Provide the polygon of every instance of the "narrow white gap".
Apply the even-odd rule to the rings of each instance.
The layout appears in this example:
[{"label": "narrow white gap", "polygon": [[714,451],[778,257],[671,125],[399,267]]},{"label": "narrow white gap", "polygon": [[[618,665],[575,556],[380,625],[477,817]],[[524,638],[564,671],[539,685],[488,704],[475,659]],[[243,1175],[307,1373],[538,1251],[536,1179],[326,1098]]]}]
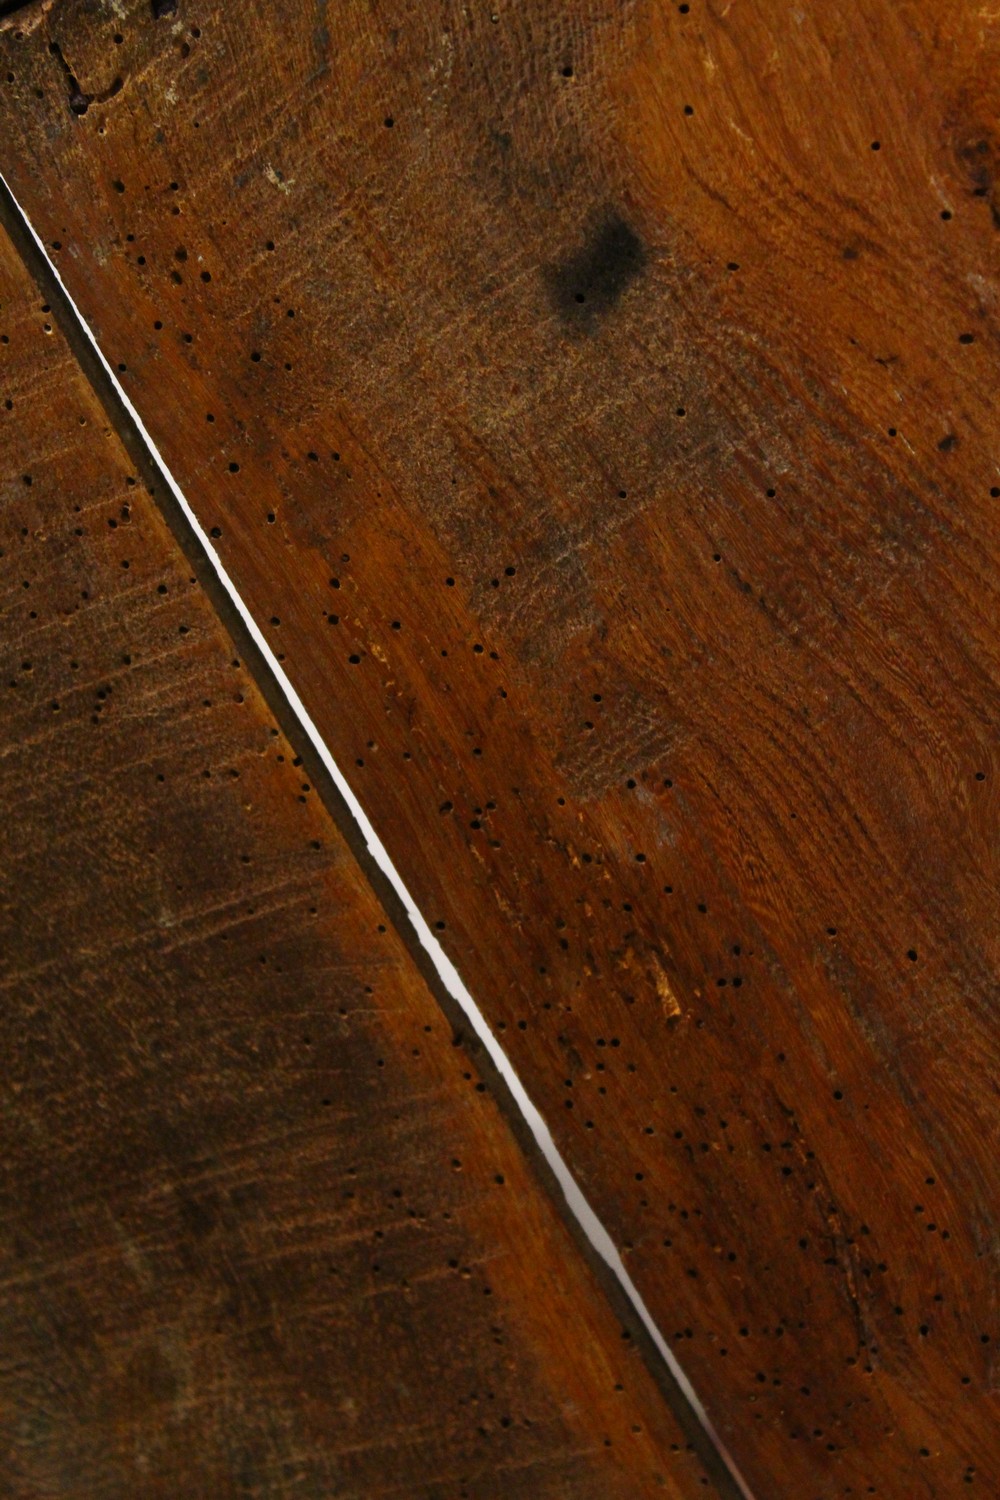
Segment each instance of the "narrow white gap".
[{"label": "narrow white gap", "polygon": [[681,1367],[648,1310],[608,1232],[595,1213],[571,1173],[542,1116],[532,1102],[478,1006],[417,907],[381,841],[283,669],[241,597],[212,544],[104,354],[23,209],[17,204],[22,220],[63,291],[81,329],[85,331],[107,375],[170,486],[189,523],[299,721],[343,797],[363,835],[371,855],[400,898],[415,931],[449,994],[454,998],[509,1089],[534,1138],[559,1183],[568,1206],[595,1251],[610,1268],[731,1475],[744,1500],[755,1500]]}]

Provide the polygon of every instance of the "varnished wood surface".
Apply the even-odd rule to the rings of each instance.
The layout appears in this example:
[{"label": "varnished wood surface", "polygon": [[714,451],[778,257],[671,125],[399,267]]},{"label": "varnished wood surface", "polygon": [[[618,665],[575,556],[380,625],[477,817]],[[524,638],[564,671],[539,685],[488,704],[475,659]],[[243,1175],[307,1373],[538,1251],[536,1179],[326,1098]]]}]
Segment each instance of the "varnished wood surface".
[{"label": "varnished wood surface", "polygon": [[518,1147],[266,707],[6,238],[0,239],[0,1379],[0,1493],[21,1500],[144,1500],[148,1497],[573,1497],[697,1496],[714,1492]]},{"label": "varnished wood surface", "polygon": [[74,295],[406,878],[544,1111],[736,1457],[761,1496],[949,1496],[1000,1491],[997,1413],[997,522],[998,20],[983,6],[908,0],[801,5],[790,0],[269,5],[187,3],[156,21],[148,5],[62,1],[17,14],[0,40],[0,162]]}]

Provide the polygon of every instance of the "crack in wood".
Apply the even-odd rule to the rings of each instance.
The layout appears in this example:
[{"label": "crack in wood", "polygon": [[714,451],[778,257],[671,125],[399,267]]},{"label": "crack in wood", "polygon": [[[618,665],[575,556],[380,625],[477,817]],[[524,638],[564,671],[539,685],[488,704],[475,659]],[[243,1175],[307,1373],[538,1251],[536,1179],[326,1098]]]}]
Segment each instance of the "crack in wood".
[{"label": "crack in wood", "polygon": [[90,94],[82,89],[73,70],[68,62],[58,41],[54,40],[49,43],[49,51],[55,57],[66,77],[69,91],[69,107],[72,113],[79,116],[86,114],[91,104],[103,104],[119,93],[124,85],[123,79],[117,75],[107,89]]}]

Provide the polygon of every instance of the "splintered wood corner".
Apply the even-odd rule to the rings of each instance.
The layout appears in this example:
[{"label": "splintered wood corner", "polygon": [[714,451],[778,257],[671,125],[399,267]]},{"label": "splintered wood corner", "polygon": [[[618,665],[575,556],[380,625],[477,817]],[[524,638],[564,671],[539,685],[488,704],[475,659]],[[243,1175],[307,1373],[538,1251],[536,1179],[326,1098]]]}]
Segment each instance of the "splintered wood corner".
[{"label": "splintered wood corner", "polygon": [[[421,907],[497,1032],[758,1500],[1000,1494],[997,1124],[1000,439],[998,334],[1000,15],[969,0],[689,0],[447,0],[328,4],[49,0],[12,14],[0,32],[0,168]],[[76,851],[51,838],[29,939],[89,997],[140,960],[139,917],[61,873]],[[20,732],[8,826],[21,861],[42,859],[39,790],[61,753],[109,818],[95,749],[61,750],[54,726]],[[226,729],[192,709],[165,724],[162,756],[214,769],[170,805],[197,841],[207,823],[198,800],[221,793]],[[173,982],[154,1004],[179,1090],[198,1089],[208,1022],[188,1016]],[[160,856],[197,880],[182,906],[195,930],[225,923],[215,855],[190,874],[188,842],[172,832]],[[296,1048],[272,1014],[213,1041],[240,1078],[250,1049]],[[106,1129],[111,1096],[78,1082],[50,1034],[44,1075]],[[134,753],[111,826],[155,816],[140,753]],[[9,547],[43,523],[38,484],[7,498]],[[169,1089],[152,1062],[129,1077],[149,1114],[169,1106]],[[154,876],[128,844],[109,852],[122,892]],[[365,973],[364,922],[324,936]],[[259,1187],[269,1144],[246,1122],[244,1169]],[[296,917],[272,894],[271,943],[294,946]],[[122,1228],[136,1298],[151,1248]],[[8,443],[39,396],[34,386],[0,420]],[[85,1387],[97,1346],[87,1341],[62,1382]],[[543,1405],[558,1380],[552,1338],[536,1379]],[[39,969],[40,1018],[19,1026],[62,1027]],[[74,936],[103,920],[121,947],[111,952]],[[10,618],[26,635],[34,595],[11,592]],[[609,1481],[585,1467],[563,1491],[583,1495]],[[138,666],[114,679],[123,698],[147,691]],[[528,1282],[518,1303],[528,1344],[535,1334]],[[178,912],[172,874],[159,872],[165,912]],[[254,796],[282,799],[274,766]],[[222,842],[248,839],[234,806]],[[166,1190],[151,1166],[145,1213]],[[311,1007],[330,1025],[324,977]]]}]

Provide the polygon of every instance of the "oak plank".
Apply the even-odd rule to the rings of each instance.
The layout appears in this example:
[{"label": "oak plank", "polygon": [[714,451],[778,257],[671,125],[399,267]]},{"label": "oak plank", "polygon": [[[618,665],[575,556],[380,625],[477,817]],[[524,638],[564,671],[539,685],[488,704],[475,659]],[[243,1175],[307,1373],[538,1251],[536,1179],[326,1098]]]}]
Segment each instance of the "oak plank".
[{"label": "oak plank", "polygon": [[[924,1496],[1000,1490],[997,1390],[997,493],[997,24],[983,7],[877,0],[808,7],[782,0],[482,4],[182,5],[174,15],[63,0],[13,17],[3,40],[1,163],[148,425],[418,899],[500,1035],[742,1467],[761,1494]],[[53,42],[91,103],[79,115]]]}]

